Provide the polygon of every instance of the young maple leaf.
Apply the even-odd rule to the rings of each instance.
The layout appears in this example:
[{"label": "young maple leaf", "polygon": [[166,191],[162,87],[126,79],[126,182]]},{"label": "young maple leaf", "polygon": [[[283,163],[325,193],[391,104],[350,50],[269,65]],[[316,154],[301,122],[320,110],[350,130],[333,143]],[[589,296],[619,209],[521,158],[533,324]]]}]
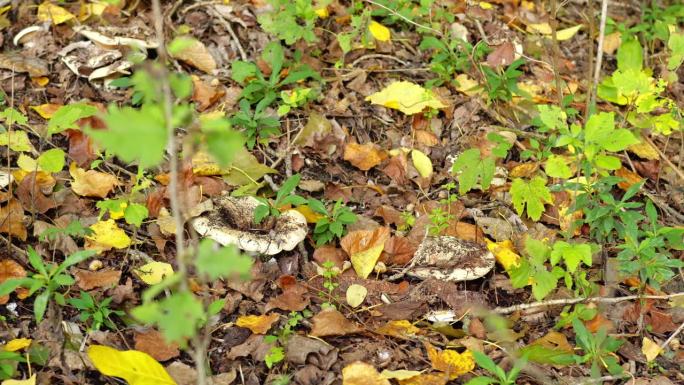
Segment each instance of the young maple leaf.
[{"label": "young maple leaf", "polygon": [[520,178],[516,178],[511,185],[510,192],[514,206],[518,214],[522,215],[526,206],[528,217],[535,221],[539,220],[544,210],[544,203],[552,203],[552,197],[544,179],[538,176],[527,182]]}]

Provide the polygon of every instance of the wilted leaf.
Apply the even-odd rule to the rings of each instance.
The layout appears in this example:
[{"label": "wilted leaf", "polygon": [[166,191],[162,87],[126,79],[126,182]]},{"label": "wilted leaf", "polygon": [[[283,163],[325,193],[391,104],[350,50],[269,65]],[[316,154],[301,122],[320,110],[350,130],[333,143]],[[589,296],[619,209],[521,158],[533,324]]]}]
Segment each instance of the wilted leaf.
[{"label": "wilted leaf", "polygon": [[0,233],[10,234],[17,237],[23,241],[25,241],[27,237],[27,230],[23,222],[24,216],[24,210],[20,202],[11,198],[7,205],[0,207]]},{"label": "wilted leaf", "polygon": [[389,236],[390,230],[386,227],[379,227],[372,231],[365,230],[351,231],[341,239],[340,244],[342,248],[350,257],[353,266],[358,276],[365,279],[369,276],[383,251],[384,245]]},{"label": "wilted leaf", "polygon": [[211,75],[216,70],[217,66],[216,61],[202,42],[193,38],[184,38],[182,39],[187,39],[187,43],[181,48],[172,53],[173,57]]},{"label": "wilted leaf", "polygon": [[87,353],[91,361],[98,371],[105,375],[117,377],[121,378],[127,381],[129,385],[176,385],[175,381],[171,378],[162,366],[150,356],[145,353],[133,350],[121,351],[106,346],[98,345],[93,345],[88,348]]},{"label": "wilted leaf", "polygon": [[432,92],[416,84],[406,81],[394,82],[380,91],[368,96],[365,100],[374,104],[378,104],[390,108],[399,110],[408,115],[415,114],[421,112],[426,108],[431,108],[438,109],[446,107]]},{"label": "wilted leaf", "polygon": [[112,189],[120,183],[115,176],[92,170],[84,171],[86,170],[80,168],[73,162],[70,167],[70,173],[74,180],[71,184],[72,190],[77,194],[82,196],[103,198],[107,196]]},{"label": "wilted leaf", "polygon": [[563,41],[571,39],[582,27],[582,25],[575,25],[577,26],[570,27],[556,31],[556,39],[559,41]]},{"label": "wilted leaf", "polygon": [[279,315],[276,313],[272,313],[267,315],[247,315],[241,316],[236,320],[235,325],[237,326],[246,328],[256,334],[266,334],[273,324],[279,319]]},{"label": "wilted leaf", "polygon": [[369,31],[374,38],[379,41],[385,42],[391,40],[391,33],[389,29],[383,25],[375,21],[371,21],[368,27]]},{"label": "wilted leaf", "polygon": [[390,385],[389,380],[381,376],[373,366],[363,362],[357,361],[348,365],[342,369],[342,385]]},{"label": "wilted leaf", "polygon": [[515,252],[513,243],[509,240],[505,240],[500,242],[492,242],[487,239],[485,239],[488,248],[494,255],[498,263],[507,271],[510,269],[519,265],[520,256]]},{"label": "wilted leaf", "polygon": [[366,171],[382,162],[387,157],[386,153],[375,144],[370,142],[362,145],[353,142],[346,145],[344,151],[344,160],[348,161],[360,170]]},{"label": "wilted leaf", "polygon": [[93,231],[93,234],[85,238],[90,241],[90,243],[87,248],[98,250],[98,252],[106,251],[113,248],[122,249],[126,248],[131,245],[131,240],[125,232],[125,231],[120,228],[112,218],[105,221],[100,221],[88,227]]},{"label": "wilted leaf", "polygon": [[467,350],[462,353],[449,349],[439,351],[432,346],[429,342],[423,342],[432,365],[433,369],[447,373],[452,380],[460,376],[473,370],[475,366],[475,363],[471,352]]},{"label": "wilted leaf", "polygon": [[96,288],[117,286],[121,275],[121,270],[104,270],[92,271],[80,269],[76,269],[73,273],[76,279],[76,282],[79,288],[87,291]]},{"label": "wilted leaf", "polygon": [[174,343],[167,343],[164,338],[163,334],[158,331],[153,329],[142,332],[136,332],[134,336],[135,344],[135,349],[148,354],[156,360],[159,361],[165,361],[179,356],[180,354],[178,344]]},{"label": "wilted leaf", "polygon": [[53,208],[57,207],[57,202],[53,197],[49,197],[44,194],[41,184],[36,179],[40,176],[35,172],[31,172],[22,179],[16,191],[17,197],[22,203],[25,209],[30,212],[43,214]]},{"label": "wilted leaf", "polygon": [[346,292],[346,298],[347,304],[353,308],[355,308],[362,304],[366,297],[368,290],[364,286],[356,284],[351,284],[348,288]]},{"label": "wilted leaf", "polygon": [[418,334],[421,330],[417,327],[413,325],[410,321],[406,320],[394,320],[386,322],[386,324],[374,330],[378,333],[398,338],[407,339],[411,338]]},{"label": "wilted leaf", "polygon": [[346,335],[360,332],[362,330],[359,326],[345,318],[343,314],[333,308],[329,308],[321,311],[312,318],[313,326],[310,335],[315,337],[338,336]]},{"label": "wilted leaf", "polygon": [[134,270],[135,273],[141,280],[149,285],[154,285],[160,283],[164,278],[173,274],[174,273],[173,269],[171,265],[163,262],[154,261],[146,264],[137,269]]},{"label": "wilted leaf", "polygon": [[71,20],[75,18],[75,16],[64,8],[57,5],[53,4],[49,1],[45,1],[38,6],[37,18],[42,22],[51,21],[55,25],[61,24]]}]

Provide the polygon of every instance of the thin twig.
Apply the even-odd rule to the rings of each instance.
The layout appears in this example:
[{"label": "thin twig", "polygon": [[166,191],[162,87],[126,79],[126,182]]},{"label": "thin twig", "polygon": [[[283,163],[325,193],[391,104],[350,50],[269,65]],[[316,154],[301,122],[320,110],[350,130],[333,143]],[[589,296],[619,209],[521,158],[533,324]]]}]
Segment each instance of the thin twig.
[{"label": "thin twig", "polygon": [[539,307],[569,305],[586,302],[601,303],[616,303],[638,299],[646,299],[663,300],[677,297],[684,296],[684,292],[683,292],[666,295],[636,295],[620,297],[585,297],[566,299],[559,299],[535,302],[526,304],[520,304],[507,307],[498,307],[492,310],[494,313],[501,314],[507,314],[518,311],[526,310]]},{"label": "thin twig", "polygon": [[664,350],[674,338],[678,336],[684,329],[684,322],[680,324],[680,326],[659,346],[660,350]]},{"label": "thin twig", "polygon": [[661,159],[667,163],[680,178],[684,181],[684,172],[675,165],[658,147],[654,144],[652,140],[645,135],[642,135],[642,138],[651,146],[657,151]]},{"label": "thin twig", "polygon": [[589,102],[590,107],[594,105],[596,97],[596,91],[598,84],[600,76],[603,57],[603,46],[605,35],[605,28],[607,16],[608,8],[608,0],[602,0],[601,11],[601,18],[599,32],[599,37],[596,58],[595,68],[591,94],[591,98]]},{"label": "thin twig", "polygon": [[234,40],[240,54],[241,59],[244,61],[248,60],[248,57],[237,35],[233,29],[229,21],[225,18],[217,11],[212,7],[208,7],[209,12],[216,18],[217,18],[220,24],[228,31],[232,38]]}]

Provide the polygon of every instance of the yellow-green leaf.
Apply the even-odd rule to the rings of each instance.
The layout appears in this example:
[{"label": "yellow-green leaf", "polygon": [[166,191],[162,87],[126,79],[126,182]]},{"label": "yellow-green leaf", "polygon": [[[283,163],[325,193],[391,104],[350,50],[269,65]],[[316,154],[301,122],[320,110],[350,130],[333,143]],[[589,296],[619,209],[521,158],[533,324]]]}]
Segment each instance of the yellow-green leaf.
[{"label": "yellow-green leaf", "polygon": [[4,380],[1,385],[36,385],[36,374],[33,374],[30,378],[23,380],[14,380],[12,379]]},{"label": "yellow-green leaf", "polygon": [[37,17],[41,22],[50,21],[55,25],[61,24],[66,22],[75,18],[75,16],[64,8],[57,5],[53,4],[49,1],[46,1],[39,5],[38,10]]},{"label": "yellow-green leaf", "polygon": [[380,244],[380,245],[364,250],[352,255],[350,258],[354,269],[359,277],[363,278],[367,278],[373,270],[384,248],[384,244]]},{"label": "yellow-green leaf", "polygon": [[7,146],[9,142],[10,149],[14,151],[23,152],[29,152],[34,150],[34,148],[30,141],[26,132],[20,130],[16,130],[11,132],[5,132],[0,134],[0,146]]},{"label": "yellow-green leaf", "polygon": [[351,284],[348,288],[346,292],[346,300],[349,306],[355,308],[362,304],[366,297],[368,291],[364,286],[356,284]]},{"label": "yellow-green leaf", "polygon": [[433,108],[438,109],[446,107],[432,92],[416,84],[406,81],[394,82],[380,91],[368,96],[365,100],[374,104],[378,104],[393,109],[397,109],[406,114],[410,115],[422,112],[426,108]]},{"label": "yellow-green leaf", "polygon": [[381,377],[388,379],[404,380],[420,375],[421,373],[420,371],[410,370],[389,370],[385,369],[380,373]]},{"label": "yellow-green leaf", "polygon": [[153,261],[144,265],[139,268],[134,270],[135,274],[144,282],[150,285],[158,284],[166,277],[174,274],[173,268],[170,264],[162,262]]},{"label": "yellow-green leaf", "polygon": [[648,362],[652,361],[660,354],[661,350],[660,346],[656,343],[650,339],[645,336],[642,341],[642,352],[646,358]]},{"label": "yellow-green leaf", "polygon": [[369,31],[374,38],[379,41],[385,42],[391,40],[391,33],[389,29],[383,25],[375,21],[371,21],[368,27]]},{"label": "yellow-green leaf", "polygon": [[556,39],[559,41],[563,41],[568,40],[574,36],[582,27],[582,25],[578,25],[571,27],[560,30],[557,31],[556,35]]},{"label": "yellow-green leaf", "polygon": [[431,176],[433,172],[433,166],[431,161],[429,157],[422,152],[414,149],[411,153],[412,161],[414,166],[418,172],[422,176],[420,177],[426,178]]},{"label": "yellow-green leaf", "polygon": [[89,347],[87,352],[88,356],[98,371],[105,375],[121,378],[128,382],[129,385],[177,385],[175,381],[171,378],[162,365],[147,354],[136,350],[121,351],[102,345],[93,345]]}]

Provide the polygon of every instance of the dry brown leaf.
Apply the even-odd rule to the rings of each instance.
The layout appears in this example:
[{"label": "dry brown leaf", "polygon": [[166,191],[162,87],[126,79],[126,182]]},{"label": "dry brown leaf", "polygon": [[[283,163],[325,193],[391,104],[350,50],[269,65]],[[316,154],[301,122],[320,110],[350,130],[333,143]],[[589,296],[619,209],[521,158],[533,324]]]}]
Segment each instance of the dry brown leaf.
[{"label": "dry brown leaf", "polygon": [[290,311],[302,311],[309,305],[308,290],[304,285],[297,283],[294,277],[290,276],[283,276],[277,281],[284,293],[270,299],[265,308],[266,312],[274,308]]},{"label": "dry brown leaf", "polygon": [[193,93],[191,99],[197,103],[197,111],[203,111],[207,109],[226,93],[222,91],[213,86],[208,84],[195,75],[192,75],[191,77],[193,85]]},{"label": "dry brown leaf", "polygon": [[486,60],[488,65],[492,67],[507,66],[513,62],[515,58],[515,45],[511,42],[504,42],[504,43],[494,48],[494,50],[488,55]]},{"label": "dry brown leaf", "polygon": [[623,167],[615,171],[615,176],[623,178],[623,181],[619,182],[618,187],[626,191],[633,185],[642,181],[643,179],[640,175],[629,170]]},{"label": "dry brown leaf", "polygon": [[135,350],[141,351],[148,354],[158,361],[166,361],[173,358],[178,357],[180,353],[178,344],[174,343],[166,343],[163,334],[158,331],[153,329],[145,331],[136,332],[134,336],[135,342]]},{"label": "dry brown leaf", "polygon": [[344,160],[348,161],[357,168],[361,170],[366,171],[379,164],[387,157],[386,153],[375,144],[373,143],[360,144],[352,142],[346,145],[344,151]]},{"label": "dry brown leaf", "polygon": [[510,171],[509,176],[512,178],[521,178],[526,177],[528,178],[535,174],[535,173],[539,168],[539,163],[535,162],[528,162],[526,163],[518,164]]},{"label": "dry brown leaf", "polygon": [[83,290],[90,290],[95,288],[108,287],[117,285],[121,275],[121,270],[106,270],[92,271],[81,269],[75,269],[74,274],[78,287]]},{"label": "dry brown leaf", "polygon": [[21,203],[15,199],[11,199],[6,206],[0,207],[0,233],[6,233],[17,237],[23,241],[25,241],[27,237],[27,230],[23,222],[24,216],[24,210]]},{"label": "dry brown leaf", "polygon": [[347,259],[347,256],[343,250],[334,246],[330,245],[323,245],[315,250],[313,256],[314,261],[322,266],[325,262],[329,261],[333,263],[336,268],[342,269],[344,263]]},{"label": "dry brown leaf", "polygon": [[310,334],[315,337],[339,336],[357,333],[363,330],[362,328],[356,324],[346,319],[342,313],[333,308],[329,308],[321,311],[312,318],[313,325]]},{"label": "dry brown leaf", "polygon": [[53,197],[49,197],[44,193],[36,179],[37,175],[36,172],[31,172],[23,178],[17,189],[17,197],[22,203],[25,209],[30,212],[43,214],[53,208],[57,207],[57,202]]},{"label": "dry brown leaf", "polygon": [[63,132],[69,139],[69,148],[68,150],[69,158],[76,162],[79,167],[86,167],[98,157],[96,148],[91,138],[82,131],[70,129]]},{"label": "dry brown leaf", "polygon": [[402,186],[408,183],[407,175],[408,171],[408,159],[406,154],[402,152],[395,156],[391,157],[387,163],[381,171],[390,177],[395,184]]},{"label": "dry brown leaf", "polygon": [[[0,261],[0,283],[2,283],[9,279],[16,278],[21,278],[26,277],[26,272],[23,267],[16,262],[10,259],[5,259]],[[5,295],[0,297],[0,305],[3,305],[7,303],[9,299],[9,295]]]},{"label": "dry brown leaf", "polygon": [[265,334],[271,327],[279,318],[279,315],[276,313],[272,313],[268,315],[249,315],[241,316],[237,319],[235,323],[237,326],[246,328],[256,334]]},{"label": "dry brown leaf", "polygon": [[413,325],[410,321],[406,320],[394,320],[386,322],[386,324],[380,327],[375,330],[376,332],[381,334],[403,339],[409,339],[414,337],[421,332],[421,329]]},{"label": "dry brown leaf", "polygon": [[388,265],[405,265],[409,263],[416,251],[416,246],[410,242],[407,238],[399,236],[391,236],[385,243],[384,248],[380,259]]},{"label": "dry brown leaf", "polygon": [[384,245],[390,234],[390,229],[387,227],[379,227],[372,231],[364,230],[351,231],[341,239],[340,244],[342,248],[350,257],[353,266],[359,277],[366,278],[373,270],[384,248]]},{"label": "dry brown leaf", "polygon": [[182,61],[196,68],[209,74],[211,74],[216,70],[217,66],[216,61],[203,43],[198,40],[193,39],[191,44],[173,55],[177,59]]},{"label": "dry brown leaf", "polygon": [[104,198],[111,192],[113,188],[119,184],[118,180],[115,176],[93,170],[89,170],[87,171],[78,167],[75,162],[70,165],[70,173],[74,180],[71,184],[71,189],[77,194],[82,196]]},{"label": "dry brown leaf", "polygon": [[450,221],[450,225],[442,232],[442,235],[446,235],[455,237],[464,240],[482,243],[484,242],[484,234],[481,229],[477,226],[466,222],[458,222]]},{"label": "dry brown leaf", "polygon": [[429,131],[423,130],[415,130],[415,138],[416,142],[428,147],[436,146],[439,142],[439,140],[435,134]]},{"label": "dry brown leaf", "polygon": [[342,385],[390,385],[389,380],[381,376],[373,366],[363,362],[357,361],[348,365],[342,369]]}]

